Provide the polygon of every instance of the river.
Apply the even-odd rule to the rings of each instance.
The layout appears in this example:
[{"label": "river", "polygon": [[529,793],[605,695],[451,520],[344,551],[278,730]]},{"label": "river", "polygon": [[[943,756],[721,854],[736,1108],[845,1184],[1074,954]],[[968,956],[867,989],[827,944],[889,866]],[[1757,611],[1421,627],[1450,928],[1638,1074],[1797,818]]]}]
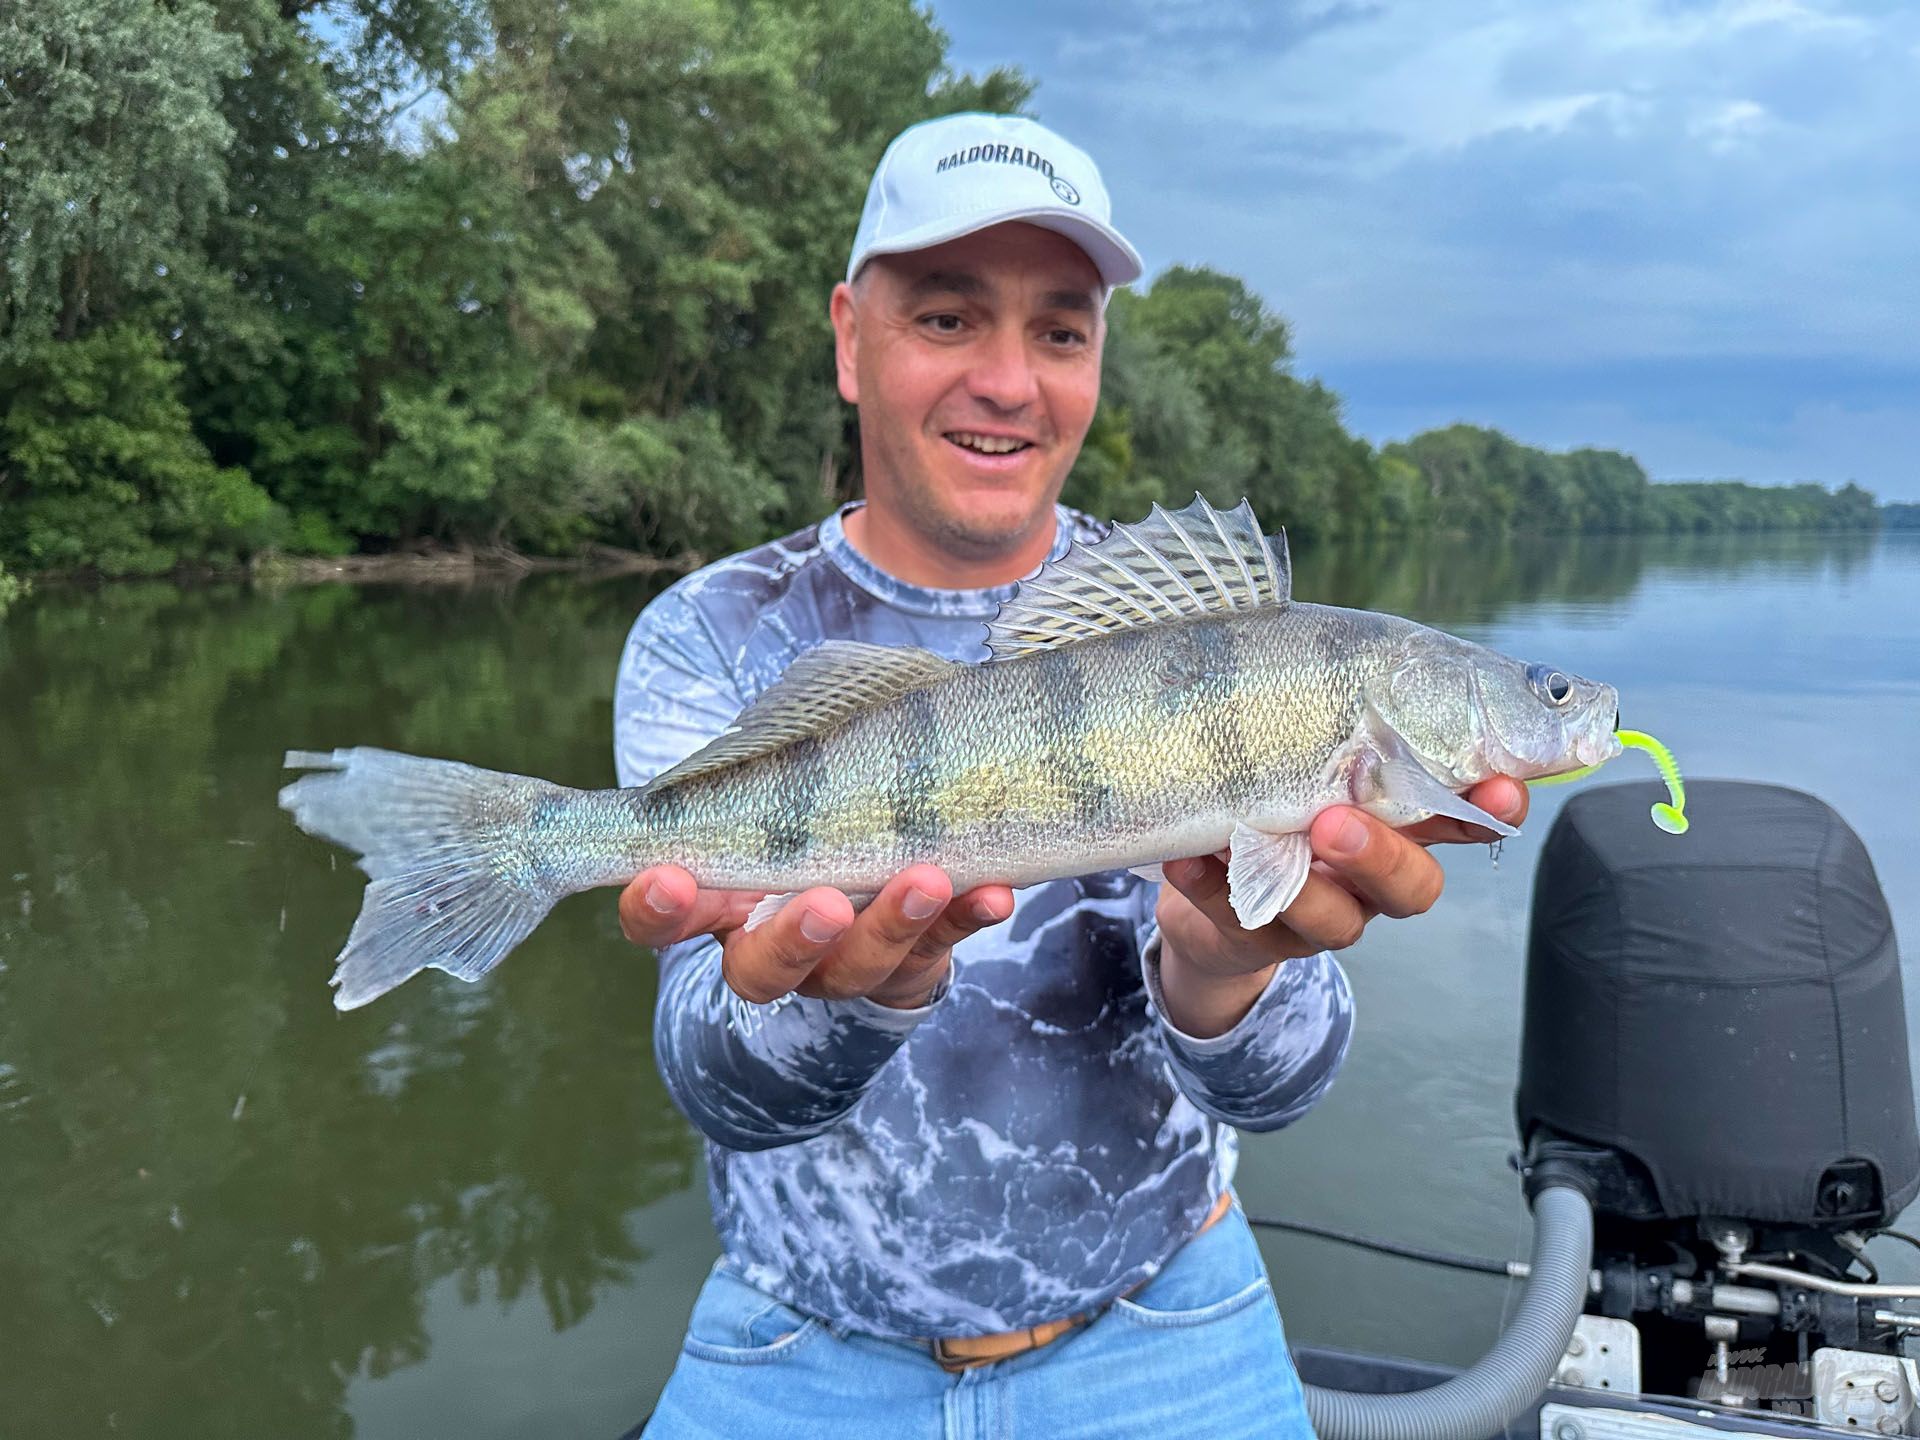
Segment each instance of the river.
[{"label": "river", "polygon": [[[360,899],[359,872],[293,827],[273,803],[283,749],[372,743],[594,786],[613,783],[608,741],[613,667],[625,629],[659,581],[538,576],[513,586],[43,589],[0,622],[0,1435],[614,1437],[649,1410],[714,1247],[695,1135],[669,1103],[651,1060],[652,961],[620,939],[610,892],[571,899],[503,969],[476,987],[430,973],[366,1010],[336,1015],[325,980]],[[1920,534],[1626,539],[1584,537],[1306,551],[1295,562],[1300,597],[1393,610],[1618,685],[1626,722],[1666,740],[1688,774],[1788,782],[1831,801],[1866,839],[1911,954],[1920,914]],[[1549,789],[1497,863],[1479,846],[1448,853],[1449,893],[1429,917],[1377,925],[1347,960],[1359,1000],[1357,1041],[1330,1098],[1290,1131],[1247,1139],[1238,1189],[1251,1209],[1493,1256],[1525,1253],[1526,1218],[1509,1168],[1527,897],[1541,836],[1566,791]],[[1460,1363],[1486,1348],[1512,1295],[1505,1283],[1270,1234],[1263,1242],[1292,1337]],[[1920,1280],[1905,1252],[1874,1247],[1884,1275]],[[1628,756],[1609,775],[1650,777],[1644,757]]]}]

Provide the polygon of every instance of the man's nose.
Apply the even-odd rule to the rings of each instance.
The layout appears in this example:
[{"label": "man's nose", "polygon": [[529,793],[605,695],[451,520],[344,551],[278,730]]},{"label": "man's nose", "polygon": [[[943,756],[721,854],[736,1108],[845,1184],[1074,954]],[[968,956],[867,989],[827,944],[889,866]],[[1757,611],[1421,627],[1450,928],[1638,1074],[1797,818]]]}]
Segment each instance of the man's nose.
[{"label": "man's nose", "polygon": [[982,341],[968,376],[968,388],[973,397],[987,402],[1001,410],[1018,410],[1038,399],[1037,377],[1028,353],[1025,337],[1016,331],[997,330]]}]

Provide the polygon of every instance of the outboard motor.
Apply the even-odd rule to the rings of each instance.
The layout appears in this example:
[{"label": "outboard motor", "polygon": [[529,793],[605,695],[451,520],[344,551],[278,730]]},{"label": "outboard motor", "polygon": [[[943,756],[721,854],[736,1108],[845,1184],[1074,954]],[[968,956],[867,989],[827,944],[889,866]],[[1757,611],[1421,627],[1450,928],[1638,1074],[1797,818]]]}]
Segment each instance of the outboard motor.
[{"label": "outboard motor", "polygon": [[1558,1380],[1582,1386],[1638,1350],[1637,1384],[1616,1372],[1606,1385],[1794,1414],[1883,1434],[1920,1433],[1911,1368],[1902,1365],[1899,1343],[1920,1321],[1894,1302],[1920,1297],[1920,1287],[1881,1285],[1861,1246],[1920,1192],[1920,1162],[1897,951],[1889,910],[1861,840],[1831,808],[1807,794],[1766,784],[1690,782],[1689,831],[1675,838],[1655,833],[1647,814],[1658,785],[1602,786],[1571,797],[1546,838],[1533,895],[1517,1116],[1527,1169],[1579,1174],[1595,1210],[1595,1289]]}]

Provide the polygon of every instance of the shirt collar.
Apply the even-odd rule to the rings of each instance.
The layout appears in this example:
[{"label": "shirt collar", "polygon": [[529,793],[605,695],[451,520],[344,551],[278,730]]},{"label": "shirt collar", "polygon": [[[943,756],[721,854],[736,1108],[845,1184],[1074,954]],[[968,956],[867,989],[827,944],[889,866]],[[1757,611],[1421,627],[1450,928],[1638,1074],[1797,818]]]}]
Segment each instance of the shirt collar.
[{"label": "shirt collar", "polygon": [[[910,613],[929,616],[989,619],[1016,593],[1020,582],[973,589],[942,589],[911,584],[888,573],[856,549],[846,535],[844,519],[865,502],[857,501],[847,504],[821,522],[817,539],[822,553],[854,583],[888,605]],[[1056,503],[1056,531],[1047,563],[1063,558],[1071,544],[1072,524],[1068,512]]]}]

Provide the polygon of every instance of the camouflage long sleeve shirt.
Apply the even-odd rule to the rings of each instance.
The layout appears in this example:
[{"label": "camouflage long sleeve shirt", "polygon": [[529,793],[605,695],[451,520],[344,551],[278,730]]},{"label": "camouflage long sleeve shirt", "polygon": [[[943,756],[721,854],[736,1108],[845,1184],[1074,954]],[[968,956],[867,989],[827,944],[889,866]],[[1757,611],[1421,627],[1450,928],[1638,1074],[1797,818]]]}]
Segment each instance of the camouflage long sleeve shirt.
[{"label": "camouflage long sleeve shirt", "polygon": [[[1247,1016],[1224,1036],[1200,1040],[1175,1030],[1157,1003],[1156,886],[1120,870],[1020,890],[1012,917],[957,946],[950,986],[922,1010],[798,997],[753,1006],[727,989],[713,939],[692,940],[663,952],[654,1049],[671,1096],[709,1141],[710,1200],[724,1249],[746,1279],[803,1310],[869,1334],[922,1337],[1006,1331],[1093,1308],[1152,1275],[1202,1219],[1233,1176],[1237,1127],[1271,1131],[1301,1116],[1329,1086],[1350,1041],[1353,1002],[1342,968],[1327,954],[1283,965]],[[668,589],[637,618],[621,658],[615,703],[615,749],[621,783],[638,785],[714,738],[803,651],[829,637],[926,648],[954,660],[984,660],[985,623],[1014,587],[949,592],[908,585],[886,574],[852,547],[839,516],[706,568]],[[1105,528],[1063,506],[1054,557]]]}]

